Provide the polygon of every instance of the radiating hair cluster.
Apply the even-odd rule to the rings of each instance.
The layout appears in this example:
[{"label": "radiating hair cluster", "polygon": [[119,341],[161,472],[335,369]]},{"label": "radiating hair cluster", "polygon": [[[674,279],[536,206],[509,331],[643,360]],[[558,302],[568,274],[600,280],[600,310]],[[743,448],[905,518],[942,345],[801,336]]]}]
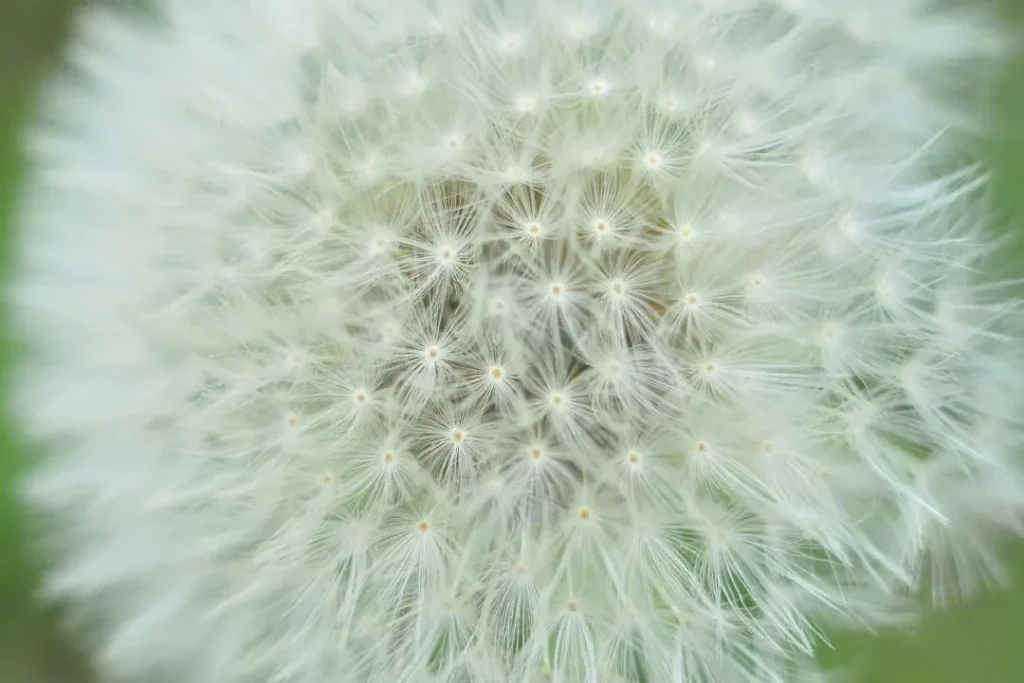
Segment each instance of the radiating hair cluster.
[{"label": "radiating hair cluster", "polygon": [[25,197],[16,276],[8,290],[29,351],[13,392],[29,436],[48,447],[25,481],[25,496],[47,521],[55,563],[45,586],[86,620],[105,673],[199,683],[776,683],[825,680],[811,657],[830,629],[900,624],[906,597],[923,588],[941,603],[1001,577],[992,539],[1023,522],[1021,306],[1011,285],[988,274],[993,251],[985,171],[961,154],[970,112],[943,87],[951,76],[999,55],[985,23],[923,0],[165,0],[152,17],[96,10],[81,17],[68,71],[48,92],[31,140],[35,174]]}]

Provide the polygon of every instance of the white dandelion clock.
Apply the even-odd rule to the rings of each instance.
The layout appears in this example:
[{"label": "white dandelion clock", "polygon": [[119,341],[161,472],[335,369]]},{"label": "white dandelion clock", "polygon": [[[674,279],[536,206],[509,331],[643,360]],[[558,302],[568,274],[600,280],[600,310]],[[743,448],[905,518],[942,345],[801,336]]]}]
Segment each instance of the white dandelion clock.
[{"label": "white dandelion clock", "polygon": [[24,497],[52,533],[48,594],[71,605],[111,679],[227,683],[532,683],[716,683],[823,680],[811,654],[831,627],[899,624],[905,596],[922,591],[941,605],[1003,578],[995,549],[1000,533],[1024,531],[1024,420],[1012,409],[1024,400],[1023,308],[1012,285],[993,276],[985,170],[962,157],[974,112],[945,96],[966,65],[978,73],[1000,57],[999,35],[980,17],[927,0],[681,0],[165,0],[147,17],[95,9],[81,16],[67,71],[48,91],[28,142],[34,172],[24,197],[9,304],[26,352],[9,391],[26,432],[42,453],[24,478]]}]

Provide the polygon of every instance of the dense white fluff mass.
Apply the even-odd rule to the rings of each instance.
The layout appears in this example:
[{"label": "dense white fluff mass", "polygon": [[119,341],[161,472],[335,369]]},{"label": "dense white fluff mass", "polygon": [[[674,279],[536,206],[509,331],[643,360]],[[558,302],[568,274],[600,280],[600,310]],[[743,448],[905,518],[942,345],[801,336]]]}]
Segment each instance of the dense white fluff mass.
[{"label": "dense white fluff mass", "polygon": [[56,563],[46,588],[78,607],[106,672],[117,679],[198,683],[774,683],[823,680],[810,654],[831,627],[869,628],[903,620],[902,598],[923,589],[941,603],[1001,578],[992,539],[1024,523],[1022,310],[1009,285],[986,275],[992,251],[984,170],[965,163],[958,140],[970,120],[947,81],[998,52],[982,21],[918,0],[165,0],[156,16],[84,15],[66,76],[49,91],[31,142],[35,174],[24,201],[17,273],[8,293],[28,351],[12,392],[29,436],[48,448],[25,482],[26,497],[48,520]]}]

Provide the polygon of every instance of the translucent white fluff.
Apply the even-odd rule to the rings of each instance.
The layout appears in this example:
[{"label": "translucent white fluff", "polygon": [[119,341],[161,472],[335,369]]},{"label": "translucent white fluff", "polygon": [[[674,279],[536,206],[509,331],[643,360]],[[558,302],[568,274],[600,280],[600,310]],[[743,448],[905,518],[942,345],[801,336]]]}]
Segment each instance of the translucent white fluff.
[{"label": "translucent white fluff", "polygon": [[998,55],[998,41],[974,16],[948,13],[925,0],[168,0],[158,16],[84,15],[67,75],[50,89],[30,147],[36,170],[24,202],[18,269],[9,293],[28,352],[12,390],[29,436],[48,448],[25,482],[26,497],[51,523],[56,560],[47,588],[78,607],[109,674],[201,683],[533,683],[754,683],[821,680],[809,655],[831,627],[888,625],[904,618],[903,598],[921,588],[943,603],[1000,577],[992,542],[1000,529],[1018,530],[1024,502],[1022,309],[1009,286],[986,274],[998,242],[989,234],[985,174],[957,153],[972,111],[941,96],[954,76]]}]

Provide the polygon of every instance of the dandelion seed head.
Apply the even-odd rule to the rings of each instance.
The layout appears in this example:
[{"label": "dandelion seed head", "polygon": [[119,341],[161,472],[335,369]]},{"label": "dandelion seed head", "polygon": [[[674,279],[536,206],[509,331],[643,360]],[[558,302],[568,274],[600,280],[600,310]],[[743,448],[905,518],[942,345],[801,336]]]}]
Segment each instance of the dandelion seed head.
[{"label": "dandelion seed head", "polygon": [[1002,48],[986,19],[927,0],[851,3],[834,0],[549,0],[258,0],[172,0],[150,19],[94,8],[79,18],[69,73],[51,86],[27,143],[34,170],[22,202],[15,274],[6,293],[28,355],[8,390],[28,437],[43,447],[22,485],[25,500],[56,527],[47,592],[81,610],[105,673],[124,679],[236,683],[553,681],[557,683],[787,681],[820,676],[812,654],[824,628],[887,626],[899,612],[894,597],[927,586],[938,605],[998,578],[994,549],[1001,532],[1018,530],[1024,495],[1024,421],[1010,409],[1024,399],[1023,306],[991,271],[985,170],[962,165],[964,127],[976,115],[938,86],[969,64],[988,69]]}]

